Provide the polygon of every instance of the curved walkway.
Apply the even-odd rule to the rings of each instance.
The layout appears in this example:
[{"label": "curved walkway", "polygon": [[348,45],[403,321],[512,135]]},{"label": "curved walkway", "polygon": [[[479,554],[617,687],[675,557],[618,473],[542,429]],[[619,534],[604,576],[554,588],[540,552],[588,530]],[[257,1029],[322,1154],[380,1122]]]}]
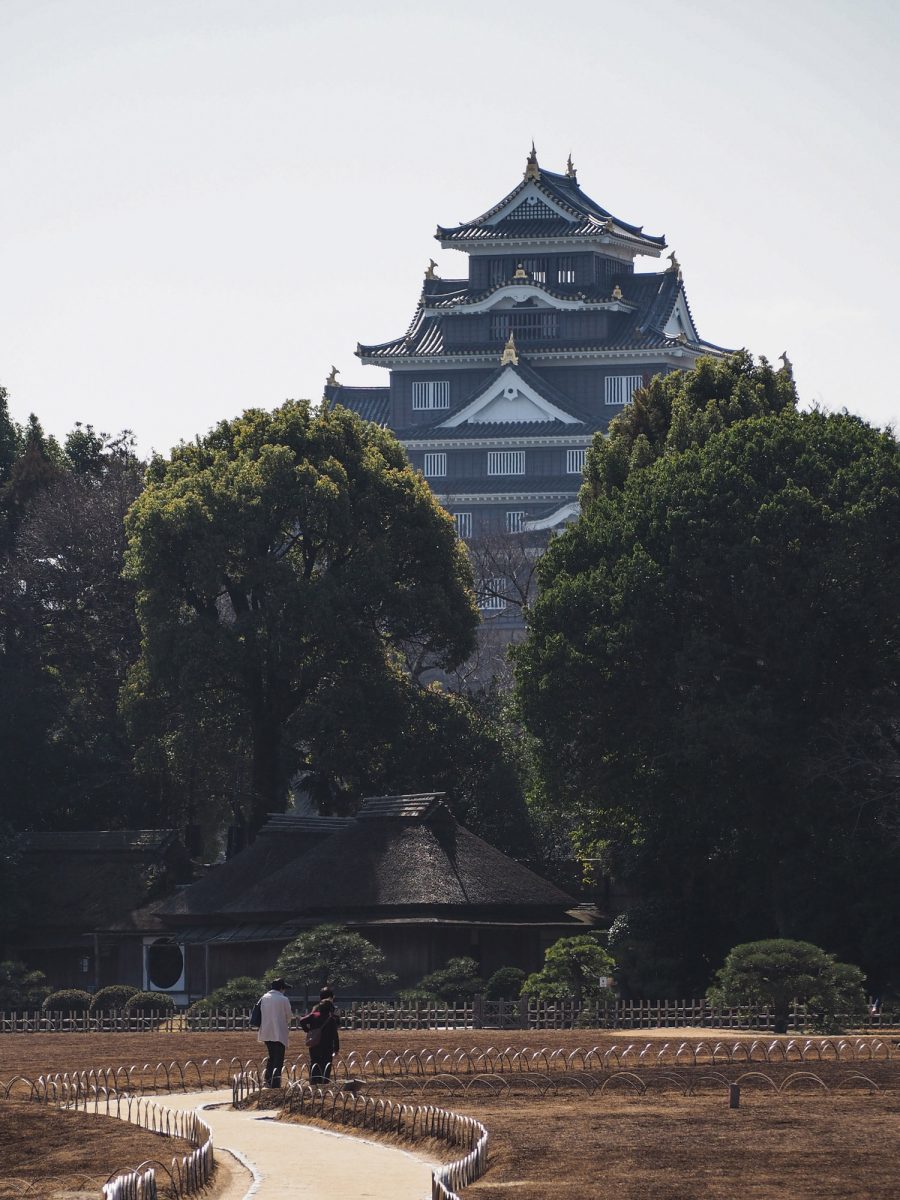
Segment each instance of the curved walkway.
[{"label": "curved walkway", "polygon": [[175,1109],[203,1109],[203,1117],[212,1129],[215,1150],[229,1150],[254,1173],[254,1181],[245,1195],[253,1200],[420,1200],[431,1195],[431,1173],[437,1163],[416,1154],[349,1135],[278,1120],[276,1110],[233,1110],[230,1089],[213,1092],[171,1093],[160,1099],[167,1107]]}]

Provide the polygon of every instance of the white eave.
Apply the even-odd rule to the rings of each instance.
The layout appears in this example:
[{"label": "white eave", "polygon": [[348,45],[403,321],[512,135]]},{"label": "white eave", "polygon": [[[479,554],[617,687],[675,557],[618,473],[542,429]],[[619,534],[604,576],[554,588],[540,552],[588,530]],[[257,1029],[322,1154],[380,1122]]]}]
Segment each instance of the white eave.
[{"label": "white eave", "polygon": [[[402,438],[401,443],[407,450],[426,451],[450,449],[483,449],[508,448],[513,442],[517,448],[542,447],[569,447],[586,448],[590,445],[597,430],[590,430],[576,435],[561,435],[529,436],[518,432],[477,438]],[[621,406],[616,406],[615,413],[621,412]]]},{"label": "white eave", "polygon": [[617,257],[632,259],[638,254],[659,258],[665,246],[652,245],[628,235],[617,236],[613,234],[606,233],[595,235],[558,235],[542,237],[533,236],[494,238],[460,237],[448,239],[444,238],[438,239],[442,248],[459,250],[475,254],[502,254],[510,250],[521,251],[537,247],[564,249],[569,252],[587,252],[594,251],[607,254],[614,250],[626,251]]},{"label": "white eave", "polygon": [[[717,354],[714,349],[704,346],[683,345],[659,347],[608,349],[573,349],[530,351],[525,343],[519,346],[520,354],[526,355],[530,362],[539,365],[564,361],[595,362],[633,360],[676,361],[677,365],[685,358],[694,359],[702,355]],[[375,365],[395,370],[420,370],[424,367],[443,369],[475,365],[495,365],[497,360],[497,351],[489,351],[437,355],[397,356],[380,356],[360,355],[360,362],[365,365]]]},{"label": "white eave", "polygon": [[426,306],[423,311],[426,316],[436,317],[477,314],[493,310],[507,302],[511,305],[521,304],[533,299],[538,302],[539,309],[583,311],[587,309],[628,313],[634,311],[637,306],[632,303],[614,299],[593,301],[583,297],[563,298],[554,295],[536,283],[529,283],[501,285],[481,301],[473,303],[461,298],[451,306],[439,307]]}]

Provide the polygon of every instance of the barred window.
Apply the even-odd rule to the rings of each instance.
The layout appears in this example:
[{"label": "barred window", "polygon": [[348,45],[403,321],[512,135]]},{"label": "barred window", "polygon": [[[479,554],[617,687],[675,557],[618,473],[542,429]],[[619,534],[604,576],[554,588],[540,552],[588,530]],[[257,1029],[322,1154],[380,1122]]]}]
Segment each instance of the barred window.
[{"label": "barred window", "polygon": [[447,455],[444,451],[443,452],[427,453],[424,456],[424,474],[426,478],[444,477],[447,473]]},{"label": "barred window", "polygon": [[527,514],[523,511],[506,511],[506,529],[507,533],[519,533],[523,531]]},{"label": "barred window", "polygon": [[412,383],[412,410],[444,409],[449,407],[449,380],[436,380],[434,381],[420,381]]},{"label": "barred window", "polygon": [[622,375],[618,376],[607,376],[604,382],[606,405],[623,405],[629,403],[635,389],[643,386],[643,377],[639,375]]},{"label": "barred window", "polygon": [[489,281],[491,285],[497,285],[506,281],[510,277],[511,272],[505,259],[501,258],[492,258],[489,263]]},{"label": "barred window", "polygon": [[501,611],[507,608],[507,600],[505,594],[508,587],[508,580],[502,577],[480,579],[476,592],[478,608],[483,611]]},{"label": "barred window", "polygon": [[566,469],[568,474],[579,474],[583,472],[586,454],[586,449],[569,449],[567,452],[567,465]]},{"label": "barred window", "polygon": [[501,475],[521,475],[525,473],[525,453],[522,449],[517,451],[488,451],[488,475],[494,476]]},{"label": "barred window", "polygon": [[558,322],[558,315],[555,311],[545,310],[533,310],[525,312],[508,311],[491,314],[491,339],[499,341],[506,341],[512,332],[517,340],[548,340],[557,336]]},{"label": "barred window", "polygon": [[452,515],[456,526],[457,536],[462,539],[467,539],[472,537],[472,512],[457,512]]},{"label": "barred window", "polygon": [[542,283],[546,283],[547,279],[547,260],[544,258],[526,258],[522,260],[522,265],[524,269],[535,282]]},{"label": "barred window", "polygon": [[557,278],[559,283],[575,283],[575,259],[569,256],[563,256],[558,259],[557,268]]}]

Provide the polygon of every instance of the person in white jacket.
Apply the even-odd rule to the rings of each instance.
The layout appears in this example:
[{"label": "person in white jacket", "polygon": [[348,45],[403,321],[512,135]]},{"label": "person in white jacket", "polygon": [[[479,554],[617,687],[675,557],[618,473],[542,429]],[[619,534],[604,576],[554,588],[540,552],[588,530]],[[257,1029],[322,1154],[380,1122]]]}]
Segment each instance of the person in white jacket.
[{"label": "person in white jacket", "polygon": [[272,987],[260,998],[261,1022],[258,1033],[258,1041],[266,1043],[267,1057],[264,1075],[264,1080],[267,1087],[280,1087],[282,1069],[288,1043],[292,1010],[290,1002],[286,994],[288,985],[284,979],[273,980]]}]

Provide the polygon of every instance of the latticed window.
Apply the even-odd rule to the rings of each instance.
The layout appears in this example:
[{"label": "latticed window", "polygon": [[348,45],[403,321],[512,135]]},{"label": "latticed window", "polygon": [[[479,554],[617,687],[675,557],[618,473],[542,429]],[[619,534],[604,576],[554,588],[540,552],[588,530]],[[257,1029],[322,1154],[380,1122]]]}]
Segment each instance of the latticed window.
[{"label": "latticed window", "polygon": [[524,511],[506,511],[506,529],[507,533],[519,533],[524,530],[526,515]]},{"label": "latticed window", "polygon": [[500,611],[505,610],[507,606],[506,591],[508,587],[508,580],[502,577],[480,579],[476,592],[478,608],[483,611]]},{"label": "latticed window", "polygon": [[544,258],[526,258],[522,260],[523,268],[535,282],[546,283],[547,279],[547,260]]},{"label": "latticed window", "polygon": [[622,375],[618,376],[607,376],[604,382],[606,405],[623,405],[630,402],[634,390],[643,385],[643,377],[639,375]]},{"label": "latticed window", "polygon": [[467,539],[472,537],[472,512],[458,512],[453,514],[453,517],[456,528],[457,536],[462,539]]},{"label": "latticed window", "polygon": [[504,312],[491,314],[491,339],[506,341],[512,332],[517,341],[534,340],[547,340],[556,337],[558,326],[558,314],[554,311],[546,310],[523,312]]},{"label": "latticed window", "polygon": [[449,407],[449,380],[434,380],[413,382],[412,387],[412,404],[413,410],[445,409]]},{"label": "latticed window", "polygon": [[520,475],[525,473],[525,453],[522,449],[517,451],[488,451],[488,475]]},{"label": "latticed window", "polygon": [[561,214],[542,200],[532,196],[525,200],[508,214],[505,219],[514,221],[529,220],[559,219]]},{"label": "latticed window", "polygon": [[581,474],[584,468],[586,453],[586,449],[567,449],[567,465],[566,469],[568,474]]},{"label": "latticed window", "polygon": [[426,478],[444,477],[447,473],[447,454],[444,452],[436,452],[424,454],[424,474]]},{"label": "latticed window", "polygon": [[489,266],[489,283],[492,285],[498,285],[506,281],[511,275],[510,269],[505,259],[502,258],[490,259]]},{"label": "latticed window", "polygon": [[570,256],[563,256],[558,259],[557,266],[557,279],[559,283],[575,283],[575,260]]}]

